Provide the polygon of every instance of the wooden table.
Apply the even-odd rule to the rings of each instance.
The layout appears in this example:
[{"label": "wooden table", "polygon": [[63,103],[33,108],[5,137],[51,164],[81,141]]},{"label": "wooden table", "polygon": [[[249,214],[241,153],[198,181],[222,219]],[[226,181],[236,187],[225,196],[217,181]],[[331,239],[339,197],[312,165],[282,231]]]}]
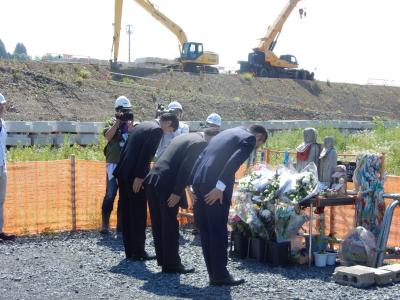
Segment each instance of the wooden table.
[{"label": "wooden table", "polygon": [[[325,207],[343,206],[350,205],[354,205],[356,200],[356,195],[352,194],[347,194],[349,195],[331,197],[321,196],[315,196],[307,200],[301,202],[298,204],[302,207],[310,207],[309,218],[309,267],[311,266],[312,254],[312,230],[313,212],[313,208],[322,209],[321,215],[325,213],[323,211]],[[330,235],[334,235],[334,215],[331,210],[330,217]]]}]

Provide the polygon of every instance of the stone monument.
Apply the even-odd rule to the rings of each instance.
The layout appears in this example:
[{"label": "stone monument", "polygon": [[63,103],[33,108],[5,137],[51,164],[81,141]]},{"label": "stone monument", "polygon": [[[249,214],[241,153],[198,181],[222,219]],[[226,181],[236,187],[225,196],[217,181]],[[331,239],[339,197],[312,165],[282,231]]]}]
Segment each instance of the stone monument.
[{"label": "stone monument", "polygon": [[318,173],[319,181],[324,184],[328,187],[331,187],[332,181],[332,176],[335,172],[335,169],[337,165],[337,153],[334,147],[335,141],[334,137],[328,136],[324,138],[324,146],[319,157],[319,162]]},{"label": "stone monument", "polygon": [[299,172],[303,170],[310,162],[314,162],[318,168],[320,152],[320,146],[317,142],[317,133],[316,129],[312,128],[304,128],[303,134],[304,142],[297,147],[296,150],[297,151],[296,170]]}]

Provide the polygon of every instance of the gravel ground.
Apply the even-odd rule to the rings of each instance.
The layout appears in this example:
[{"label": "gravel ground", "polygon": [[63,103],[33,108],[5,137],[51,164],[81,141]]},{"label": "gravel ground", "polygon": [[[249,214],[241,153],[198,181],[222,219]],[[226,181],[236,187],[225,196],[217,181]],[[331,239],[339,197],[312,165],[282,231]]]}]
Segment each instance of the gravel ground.
[{"label": "gravel ground", "polygon": [[[333,268],[309,268],[300,266],[282,267],[272,267],[250,260],[230,259],[229,268],[234,276],[245,278],[246,284],[236,287],[212,287],[208,285],[208,278],[198,237],[183,229],[181,237],[181,254],[183,262],[196,268],[196,273],[184,275],[162,274],[155,261],[141,262],[124,261],[124,256],[122,242],[110,236],[104,237],[96,232],[79,232],[71,235],[67,233],[18,238],[15,242],[0,243],[0,299],[177,299],[181,298],[198,299],[381,299],[399,299],[400,284],[383,287],[375,287],[367,290],[337,285],[332,280]],[[151,233],[147,232],[147,250],[153,254]]]}]

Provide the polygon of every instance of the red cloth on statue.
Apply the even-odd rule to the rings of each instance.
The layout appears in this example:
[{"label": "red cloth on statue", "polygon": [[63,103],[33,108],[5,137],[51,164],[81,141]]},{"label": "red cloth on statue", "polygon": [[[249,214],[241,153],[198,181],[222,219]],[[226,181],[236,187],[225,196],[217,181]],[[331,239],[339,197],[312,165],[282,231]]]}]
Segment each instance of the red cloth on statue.
[{"label": "red cloth on statue", "polygon": [[310,153],[311,147],[312,144],[308,144],[303,150],[304,151],[297,151],[297,160],[305,161],[307,160]]}]

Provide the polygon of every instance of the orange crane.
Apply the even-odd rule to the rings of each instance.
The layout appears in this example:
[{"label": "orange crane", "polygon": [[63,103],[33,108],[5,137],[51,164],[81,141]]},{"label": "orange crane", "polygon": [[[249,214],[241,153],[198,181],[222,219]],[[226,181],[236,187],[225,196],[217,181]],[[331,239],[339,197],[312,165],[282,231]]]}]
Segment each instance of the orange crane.
[{"label": "orange crane", "polygon": [[[296,57],[290,54],[282,55],[279,57],[273,52],[283,27],[289,16],[300,0],[289,0],[289,1],[279,15],[273,24],[269,26],[266,35],[261,40],[258,46],[254,48],[252,53],[249,53],[247,61],[239,61],[240,67],[240,73],[250,72],[259,77],[287,78],[307,80],[314,80],[314,73],[302,69],[298,69],[298,63]],[[300,16],[304,17],[304,10],[300,8]]]}]

